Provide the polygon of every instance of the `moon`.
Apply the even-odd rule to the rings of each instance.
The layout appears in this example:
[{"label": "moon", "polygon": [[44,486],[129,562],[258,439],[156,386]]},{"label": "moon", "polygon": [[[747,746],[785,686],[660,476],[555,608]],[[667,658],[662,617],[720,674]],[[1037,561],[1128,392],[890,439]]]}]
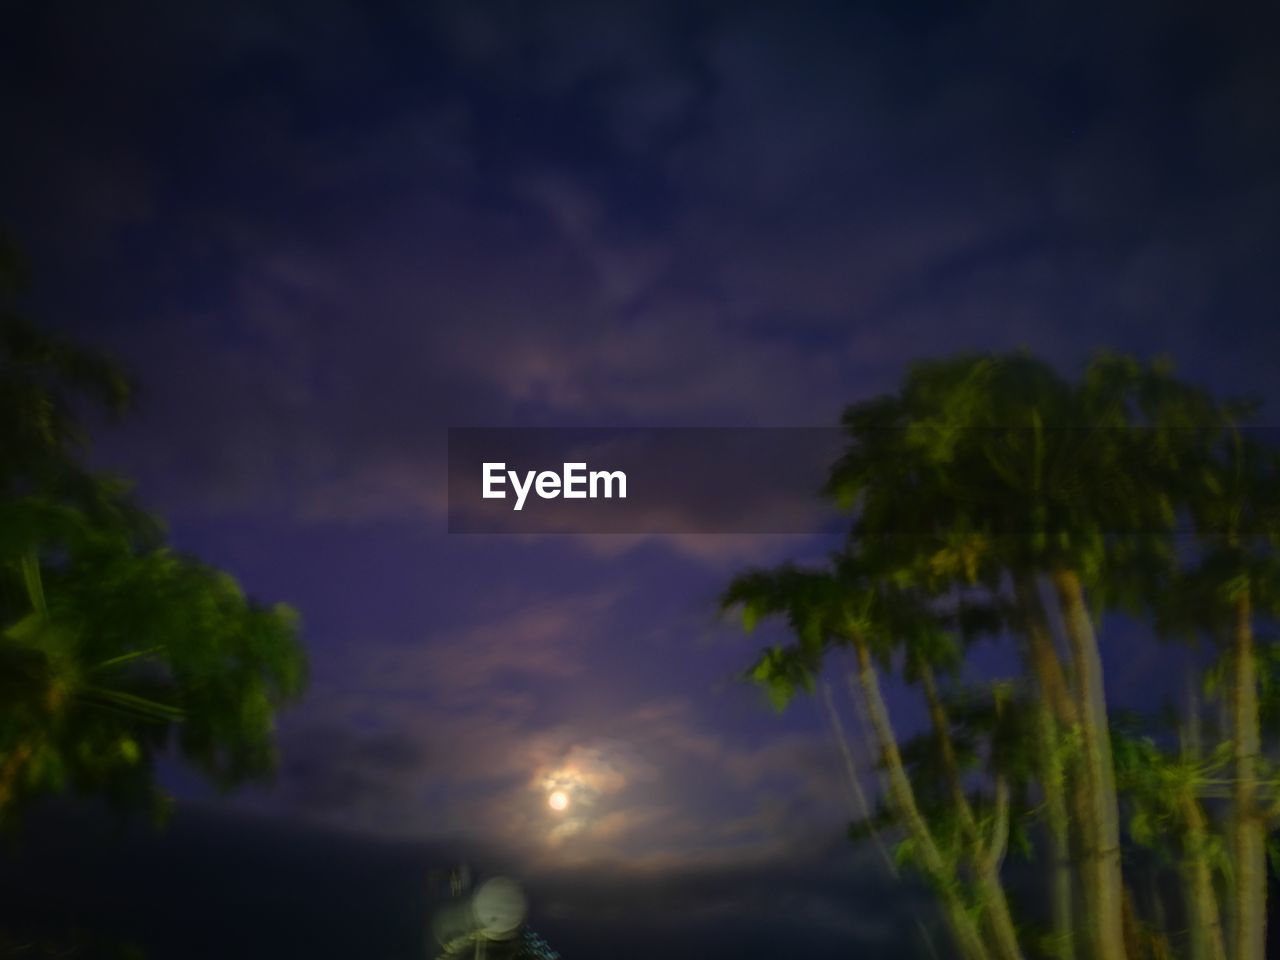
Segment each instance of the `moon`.
[{"label": "moon", "polygon": [[549,795],[548,800],[548,804],[552,810],[559,811],[565,811],[569,805],[569,796],[564,790],[556,790]]}]

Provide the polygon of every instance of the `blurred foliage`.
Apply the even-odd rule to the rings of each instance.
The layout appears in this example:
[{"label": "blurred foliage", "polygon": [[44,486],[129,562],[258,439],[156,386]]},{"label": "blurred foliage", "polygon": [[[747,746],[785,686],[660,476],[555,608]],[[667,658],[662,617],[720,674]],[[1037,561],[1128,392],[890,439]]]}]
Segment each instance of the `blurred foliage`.
[{"label": "blurred foliage", "polygon": [[[959,955],[974,960],[1019,960],[1028,955],[1114,960],[1171,954],[1173,943],[1195,960],[1261,960],[1256,895],[1267,879],[1239,867],[1258,854],[1239,841],[1280,821],[1280,786],[1271,742],[1251,749],[1257,731],[1280,733],[1280,652],[1266,631],[1280,615],[1280,452],[1254,424],[1259,405],[1248,399],[1220,399],[1176,377],[1169,365],[1100,353],[1075,380],[1025,353],[918,362],[895,393],[856,404],[843,414],[848,446],[830,471],[825,491],[851,514],[846,545],[821,565],[749,570],[734,578],[721,597],[722,612],[738,612],[748,633],[770,617],[784,622],[791,641],[768,645],[745,675],[779,708],[816,688],[825,667],[843,661],[867,726],[870,767],[883,779],[877,802],[849,830],[857,840],[892,831],[898,864],[913,866],[939,894]],[[1162,639],[1207,648],[1189,705],[1156,717],[1108,716],[1098,637],[1103,614],[1123,612]],[[1008,849],[1043,864],[1055,930],[1041,930],[1034,919],[1007,920],[1008,905],[1027,907],[1027,892],[991,879]],[[900,743],[880,688],[886,677],[920,691],[928,729]],[[1160,897],[1134,898],[1139,862],[1170,873],[1182,884],[1184,902],[1165,913]],[[990,663],[971,659],[979,645],[1012,642],[1018,663],[1009,677],[990,679]],[[1166,916],[1188,917],[1189,930],[1165,930]],[[1218,708],[1202,717],[1201,697]]]},{"label": "blurred foliage", "polygon": [[295,612],[284,606],[265,606],[245,597],[232,577],[165,547],[162,524],[133,503],[127,483],[86,467],[86,410],[122,413],[132,394],[130,381],[110,359],[42,329],[19,312],[24,275],[10,244],[0,247],[0,822],[12,823],[25,803],[44,794],[73,790],[104,796],[124,809],[144,808],[159,816],[168,808],[153,779],[156,759],[167,751],[174,752],[222,788],[271,773],[274,761],[273,732],[276,709],[301,694],[307,671]]}]

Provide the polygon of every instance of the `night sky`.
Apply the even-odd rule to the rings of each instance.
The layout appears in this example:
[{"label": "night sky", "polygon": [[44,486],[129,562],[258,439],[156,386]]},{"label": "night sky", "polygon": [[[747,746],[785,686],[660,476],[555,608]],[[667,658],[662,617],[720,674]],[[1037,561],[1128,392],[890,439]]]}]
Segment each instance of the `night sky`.
[{"label": "night sky", "polygon": [[[844,405],[892,389],[915,358],[1024,346],[1071,371],[1098,348],[1172,357],[1191,379],[1280,404],[1280,35],[1274,6],[1091,3],[909,4],[517,2],[7,2],[0,11],[0,220],[29,253],[33,311],[53,327],[112,350],[140,381],[137,413],[98,432],[94,462],[137,479],[140,498],[170,521],[174,543],[234,573],[253,595],[300,609],[313,671],[308,697],[282,718],[277,782],[222,799],[175,769],[165,775],[182,804],[169,836],[111,839],[84,810],[38,869],[80,875],[75,896],[23,882],[30,908],[116,924],[160,957],[246,956],[421,957],[428,874],[456,855],[527,880],[537,929],[572,957],[755,956],[801,941],[812,956],[923,956],[909,894],[891,881],[873,853],[843,839],[850,808],[836,746],[815,700],[777,716],[738,676],[763,641],[716,621],[716,593],[739,567],[821,553],[815,538],[748,536],[466,536],[446,534],[445,429],[463,426],[834,426]],[[1159,668],[1163,651],[1104,642],[1109,687],[1121,696]],[[124,842],[137,903],[164,908],[120,922],[102,906],[113,844]],[[563,817],[547,809],[547,783],[571,780],[581,801]],[[919,721],[917,707],[897,690],[901,728]]]}]

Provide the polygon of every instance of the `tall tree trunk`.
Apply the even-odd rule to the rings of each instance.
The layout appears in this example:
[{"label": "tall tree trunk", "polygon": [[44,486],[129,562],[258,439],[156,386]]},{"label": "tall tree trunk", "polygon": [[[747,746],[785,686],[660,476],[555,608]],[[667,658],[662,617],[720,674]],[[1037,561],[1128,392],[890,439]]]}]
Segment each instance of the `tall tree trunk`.
[{"label": "tall tree trunk", "polygon": [[[1179,803],[1179,811],[1185,828],[1180,869],[1189,930],[1189,960],[1226,960],[1225,941],[1220,909],[1210,858],[1210,825],[1199,799],[1193,790],[1187,790]],[[1194,678],[1188,677],[1186,700],[1186,720],[1182,730],[1182,761],[1189,766],[1198,765],[1202,757],[1201,709]]]},{"label": "tall tree trunk", "polygon": [[[1005,892],[1000,879],[1000,856],[1008,829],[1007,821],[997,824],[989,842],[983,838],[963,786],[945,707],[938,693],[931,666],[921,663],[919,671],[944,772],[965,840],[967,856],[985,921],[988,927],[995,956],[1011,960],[1021,960],[1022,955]],[[1004,804],[1007,810],[1007,788]]]},{"label": "tall tree trunk", "polygon": [[1191,960],[1226,960],[1220,912],[1208,855],[1209,836],[1208,825],[1199,801],[1193,794],[1188,793],[1181,803],[1181,811],[1186,827],[1182,873],[1188,912]]},{"label": "tall tree trunk", "polygon": [[1085,847],[1082,874],[1083,887],[1096,898],[1090,924],[1091,955],[1096,960],[1125,960],[1124,893],[1121,870],[1118,808],[1102,671],[1097,641],[1078,575],[1074,571],[1059,569],[1051,575],[1061,608],[1076,678],[1084,768],[1086,776]]},{"label": "tall tree trunk", "polygon": [[[823,698],[851,786],[851,791],[854,802],[854,814],[857,818],[870,822],[873,812],[860,780],[842,721],[831,691],[830,685],[824,681],[821,686]],[[875,845],[890,876],[896,879],[899,875],[898,868],[884,842],[881,830],[872,827],[871,834]],[[923,918],[917,915],[915,919],[926,952],[935,960],[939,960],[932,936]]]},{"label": "tall tree trunk", "polygon": [[1233,830],[1235,890],[1233,917],[1233,940],[1236,960],[1265,960],[1266,922],[1266,824],[1257,799],[1257,763],[1260,752],[1260,734],[1254,641],[1251,620],[1251,601],[1247,590],[1236,599],[1233,632],[1232,730],[1235,776],[1233,803]]},{"label": "tall tree trunk", "polygon": [[988,921],[998,954],[1004,957],[1021,959],[1023,955],[1018,942],[1016,930],[1001,878],[1001,867],[1007,847],[1009,831],[1009,794],[1007,782],[999,775],[995,787],[996,814],[993,818],[992,835],[981,852],[981,861],[974,867],[979,891],[988,914]]},{"label": "tall tree trunk", "polygon": [[1060,960],[1074,960],[1073,878],[1071,868],[1070,834],[1068,810],[1065,794],[1066,774],[1061,752],[1061,742],[1056,721],[1049,706],[1042,701],[1037,706],[1037,740],[1039,773],[1044,796],[1051,863],[1050,890],[1054,956]]},{"label": "tall tree trunk", "polygon": [[1034,578],[1025,576],[1016,581],[1016,592],[1025,622],[1027,638],[1026,657],[1037,688],[1036,716],[1037,766],[1045,807],[1051,859],[1050,890],[1052,929],[1052,955],[1059,960],[1075,960],[1074,879],[1072,869],[1070,824],[1067,799],[1068,779],[1063,754],[1063,731],[1075,728],[1077,714],[1062,673],[1061,664],[1046,625],[1042,601]]},{"label": "tall tree trunk", "polygon": [[869,721],[886,769],[889,799],[903,828],[914,845],[921,865],[938,892],[960,956],[966,960],[989,960],[990,954],[971,913],[959,892],[955,868],[944,859],[918,807],[879,686],[878,676],[865,640],[859,638],[854,641],[857,663],[857,678],[866,707]]},{"label": "tall tree trunk", "polygon": [[[858,819],[871,823],[874,814],[859,777],[842,720],[833,698],[829,684],[823,680],[821,686],[822,696],[831,726],[843,761],[853,800],[854,814]],[[872,826],[871,837],[890,875],[897,877],[897,867],[884,843],[880,830]]]},{"label": "tall tree trunk", "polygon": [[963,786],[946,711],[938,691],[932,669],[927,663],[920,663],[918,669],[943,770],[952,801],[964,831],[971,839],[979,840],[977,824]]}]

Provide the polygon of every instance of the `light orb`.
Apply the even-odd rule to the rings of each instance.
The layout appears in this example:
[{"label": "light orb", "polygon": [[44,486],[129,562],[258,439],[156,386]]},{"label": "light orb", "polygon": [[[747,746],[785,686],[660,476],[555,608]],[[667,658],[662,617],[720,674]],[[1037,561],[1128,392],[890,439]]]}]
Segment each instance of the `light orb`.
[{"label": "light orb", "polygon": [[569,805],[569,796],[565,791],[557,790],[548,795],[548,803],[551,809],[559,812],[566,810]]}]

